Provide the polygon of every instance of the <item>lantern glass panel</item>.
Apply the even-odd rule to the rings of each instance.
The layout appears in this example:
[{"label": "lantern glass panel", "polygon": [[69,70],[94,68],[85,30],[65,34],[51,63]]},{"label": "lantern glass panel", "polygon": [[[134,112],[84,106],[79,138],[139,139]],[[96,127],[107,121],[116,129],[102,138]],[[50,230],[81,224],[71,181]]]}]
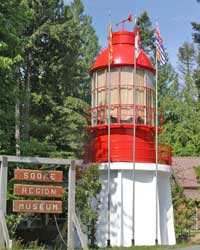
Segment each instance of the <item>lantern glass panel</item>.
[{"label": "lantern glass panel", "polygon": [[142,69],[137,69],[136,74],[136,122],[140,124],[145,124],[146,122],[146,107],[145,109],[146,103],[145,93],[146,87],[145,89],[144,72],[146,72]]},{"label": "lantern glass panel", "polygon": [[121,99],[120,102],[122,105],[125,104],[132,104],[133,102],[133,68],[131,67],[123,67],[121,68],[120,81],[120,95]]},{"label": "lantern glass panel", "polygon": [[136,71],[136,85],[144,86],[144,70],[143,69],[139,69],[139,67]]},{"label": "lantern glass panel", "polygon": [[154,85],[153,87],[154,83],[153,85],[154,81],[154,76],[152,72],[146,70],[145,72],[146,80],[146,85],[149,89],[150,88],[154,89]]},{"label": "lantern glass panel", "polygon": [[110,122],[113,123],[117,123],[118,122],[117,117],[117,107],[111,107],[110,110]]},{"label": "lantern glass panel", "polygon": [[104,69],[102,70],[97,71],[97,76],[98,88],[105,87],[106,85],[106,70]]},{"label": "lantern glass panel", "polygon": [[132,118],[133,92],[133,67],[123,66],[125,67],[121,67],[120,78],[120,107],[121,105],[120,112],[120,123],[132,123],[133,119]]},{"label": "lantern glass panel", "polygon": [[110,72],[110,85],[113,86],[119,85],[119,68],[117,67],[115,67],[111,69]]},{"label": "lantern glass panel", "polygon": [[145,105],[144,91],[144,87],[136,87],[136,105]]},{"label": "lantern glass panel", "polygon": [[99,70],[97,73],[97,79],[98,91],[97,102],[97,106],[102,106],[106,104],[106,71],[105,69],[103,70]]},{"label": "lantern glass panel", "polygon": [[121,67],[120,80],[121,86],[125,86],[132,85],[133,83],[133,68],[131,67]]},{"label": "lantern glass panel", "polygon": [[127,105],[128,106],[122,106],[121,109],[121,116],[120,123],[133,123],[133,117],[132,119],[133,115],[133,113],[132,104],[131,106]]},{"label": "lantern glass panel", "polygon": [[98,124],[103,124],[107,123],[107,121],[106,108],[104,107],[102,107],[98,109]]},{"label": "lantern glass panel", "polygon": [[96,102],[96,89],[95,85],[96,79],[96,74],[94,73],[92,77],[92,86],[91,90],[92,94],[92,101],[91,99],[92,102],[91,104],[92,106],[93,109],[96,105],[95,100]]},{"label": "lantern glass panel", "polygon": [[96,114],[96,119],[98,124],[102,124],[105,123],[106,117],[106,107],[105,109],[106,101],[106,81],[107,73],[106,69],[102,69],[104,70],[98,70],[96,74],[97,74],[96,79],[95,85],[96,87],[96,95],[93,96],[95,100],[94,103],[95,103],[95,107],[96,111],[94,111],[95,116]]},{"label": "lantern glass panel", "polygon": [[119,69],[117,66],[116,68],[112,68],[110,72],[110,105],[117,104],[119,103],[119,90],[118,92],[119,84]]}]

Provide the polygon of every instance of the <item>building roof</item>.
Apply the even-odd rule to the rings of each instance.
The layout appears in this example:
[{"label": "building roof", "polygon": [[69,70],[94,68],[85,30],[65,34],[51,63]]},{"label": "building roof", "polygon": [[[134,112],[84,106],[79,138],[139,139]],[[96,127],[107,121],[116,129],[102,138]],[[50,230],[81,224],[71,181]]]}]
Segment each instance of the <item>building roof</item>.
[{"label": "building roof", "polygon": [[184,193],[188,199],[191,199],[200,200],[200,185],[197,181],[197,177],[195,172],[195,168],[200,166],[200,157],[173,157],[172,160],[172,167],[174,171],[174,176],[177,183],[179,185],[184,188]]},{"label": "building roof", "polygon": [[[123,66],[134,66],[134,32],[130,32],[125,30],[122,30],[117,32],[113,32],[113,52],[112,54],[113,58],[113,62],[110,67]],[[108,59],[109,49],[107,48],[103,51],[102,51],[95,61],[91,69],[91,73],[96,70],[103,68],[107,68],[108,66]],[[143,50],[140,50],[139,56],[136,63],[137,67],[143,68],[152,71],[155,75],[155,70],[150,60],[146,54]]]}]

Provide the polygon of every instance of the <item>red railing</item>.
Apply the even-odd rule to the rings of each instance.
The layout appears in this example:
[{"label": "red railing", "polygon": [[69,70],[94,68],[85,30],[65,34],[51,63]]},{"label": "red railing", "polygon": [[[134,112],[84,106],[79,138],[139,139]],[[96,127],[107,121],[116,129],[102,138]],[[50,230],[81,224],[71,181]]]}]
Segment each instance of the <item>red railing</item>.
[{"label": "red railing", "polygon": [[[130,104],[116,104],[110,106],[110,123],[113,124],[133,124],[134,120],[134,105]],[[136,119],[135,121],[137,125],[143,124],[145,125],[154,127],[155,125],[155,108],[152,108],[148,106],[140,105],[136,105]],[[91,109],[91,124],[92,126],[96,126],[106,124],[108,124],[108,107],[107,105],[103,105]],[[162,112],[159,111],[158,116],[158,126],[161,128],[163,125],[163,116]]]}]

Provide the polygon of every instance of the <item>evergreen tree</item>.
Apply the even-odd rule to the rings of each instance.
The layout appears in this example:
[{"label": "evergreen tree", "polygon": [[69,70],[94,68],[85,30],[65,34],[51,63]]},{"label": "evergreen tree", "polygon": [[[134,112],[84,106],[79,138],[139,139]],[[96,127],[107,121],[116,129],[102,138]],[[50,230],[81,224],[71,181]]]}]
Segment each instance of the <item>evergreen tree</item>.
[{"label": "evergreen tree", "polygon": [[154,34],[155,30],[153,29],[152,28],[152,23],[149,17],[147,12],[145,10],[138,18],[138,23],[141,40],[141,46],[147,54],[151,55],[151,57],[154,53],[155,47],[155,41]]},{"label": "evergreen tree", "polygon": [[195,201],[191,200],[187,200],[184,194],[184,189],[180,187],[177,183],[173,183],[172,190],[172,197],[174,213],[175,225],[175,229],[176,237],[179,242],[184,241],[190,236],[190,230],[191,228],[194,224],[195,206]]},{"label": "evergreen tree", "polygon": [[200,101],[200,24],[198,23],[192,22],[192,26],[194,31],[193,35],[193,39],[195,43],[196,43],[198,47],[197,58],[197,65],[194,71],[194,78],[198,93],[198,98]]},{"label": "evergreen tree", "polygon": [[14,154],[15,144],[14,138],[15,132],[15,104],[19,94],[17,86],[17,82],[21,75],[20,66],[23,59],[21,55],[23,39],[22,39],[21,35],[27,23],[28,18],[27,18],[29,10],[25,6],[23,1],[13,0],[8,1],[0,1],[0,35],[1,39],[0,44],[0,83],[1,87],[0,104],[0,150],[1,154]]},{"label": "evergreen tree", "polygon": [[195,49],[193,44],[188,42],[184,42],[182,47],[179,48],[178,58],[180,63],[179,64],[179,69],[181,73],[181,74],[185,75],[187,74],[191,76],[193,71],[193,66],[194,68],[196,54],[195,53]]},{"label": "evergreen tree", "polygon": [[179,65],[182,70],[181,73],[182,78],[180,85],[178,77],[174,78],[174,83],[168,89],[167,93],[162,100],[162,105],[165,112],[165,122],[164,131],[162,135],[161,134],[161,139],[172,145],[173,151],[173,155],[188,156],[194,156],[199,154],[200,150],[200,144],[198,139],[200,136],[199,130],[200,128],[200,120],[197,97],[197,92],[196,87],[194,81],[192,77],[192,71],[191,67],[194,63],[194,53],[193,49],[188,51],[188,47],[184,44],[179,50]]},{"label": "evergreen tree", "polygon": [[194,75],[193,75],[195,83],[197,88],[198,95],[198,99],[200,102],[200,44],[198,47],[198,51],[197,60],[196,58],[197,65],[194,71]]},{"label": "evergreen tree", "polygon": [[89,70],[98,51],[98,41],[94,31],[91,25],[91,18],[83,14],[84,9],[81,1],[77,0],[73,2],[70,6],[64,6],[63,1],[54,0],[48,1],[32,1],[26,0],[27,4],[31,12],[31,21],[24,33],[24,38],[26,41],[24,48],[24,62],[22,66],[24,74],[21,79],[21,92],[24,93],[24,97],[21,101],[21,129],[22,135],[21,144],[22,154],[31,155],[39,154],[44,156],[51,155],[57,155],[62,156],[61,152],[66,156],[80,156],[81,152],[80,147],[85,129],[85,119],[76,117],[78,113],[82,118],[87,111],[83,110],[89,108],[86,102],[90,100],[89,85],[90,81]]}]

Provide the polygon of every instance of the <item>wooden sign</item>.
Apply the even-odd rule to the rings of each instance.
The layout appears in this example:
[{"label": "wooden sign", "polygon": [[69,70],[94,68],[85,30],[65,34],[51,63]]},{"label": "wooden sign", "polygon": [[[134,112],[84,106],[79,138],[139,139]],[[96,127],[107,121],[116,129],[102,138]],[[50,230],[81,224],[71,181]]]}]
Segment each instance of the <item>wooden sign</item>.
[{"label": "wooden sign", "polygon": [[55,186],[35,185],[31,185],[15,184],[14,187],[14,195],[24,196],[41,197],[50,197],[61,198],[62,196],[63,189],[62,186]]},{"label": "wooden sign", "polygon": [[63,172],[61,171],[55,171],[39,170],[21,169],[15,169],[14,172],[14,176],[15,180],[20,180],[38,182],[63,182]]},{"label": "wooden sign", "polygon": [[21,212],[30,213],[62,213],[62,201],[57,201],[33,200],[13,200],[13,211],[23,213]]}]

